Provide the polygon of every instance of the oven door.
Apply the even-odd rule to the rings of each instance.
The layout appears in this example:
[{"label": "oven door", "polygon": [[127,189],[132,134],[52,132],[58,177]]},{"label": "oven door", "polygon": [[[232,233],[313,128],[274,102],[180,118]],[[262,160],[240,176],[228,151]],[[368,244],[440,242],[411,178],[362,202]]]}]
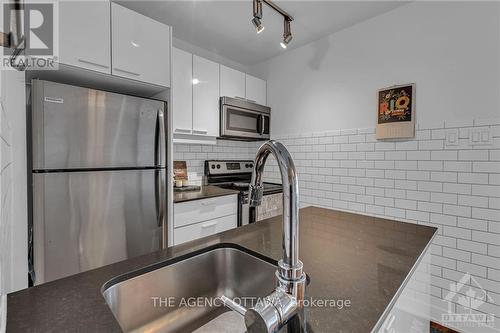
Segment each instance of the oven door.
[{"label": "oven door", "polygon": [[221,137],[247,138],[250,139],[270,139],[270,119],[269,114],[256,111],[253,111],[229,105],[222,105],[220,123],[221,133]]}]

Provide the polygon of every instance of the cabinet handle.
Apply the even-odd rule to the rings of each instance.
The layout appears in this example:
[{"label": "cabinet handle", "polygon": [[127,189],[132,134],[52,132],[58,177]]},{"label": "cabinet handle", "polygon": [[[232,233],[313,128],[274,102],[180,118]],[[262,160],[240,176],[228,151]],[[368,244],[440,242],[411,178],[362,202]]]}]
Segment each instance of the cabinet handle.
[{"label": "cabinet handle", "polygon": [[182,133],[190,133],[193,131],[190,129],[177,128],[173,131],[177,132]]},{"label": "cabinet handle", "polygon": [[122,69],[115,67],[114,70],[129,74],[136,76],[140,76],[141,74],[134,72]]},{"label": "cabinet handle", "polygon": [[217,223],[216,222],[212,222],[210,223],[206,223],[201,225],[202,228],[207,228],[211,227],[216,226]]},{"label": "cabinet handle", "polygon": [[196,134],[207,134],[208,132],[208,130],[199,130],[193,129],[193,133]]},{"label": "cabinet handle", "polygon": [[104,68],[109,68],[109,66],[108,65],[104,65],[96,62],[89,61],[84,59],[78,58],[77,60],[82,63],[83,63],[96,66]]}]

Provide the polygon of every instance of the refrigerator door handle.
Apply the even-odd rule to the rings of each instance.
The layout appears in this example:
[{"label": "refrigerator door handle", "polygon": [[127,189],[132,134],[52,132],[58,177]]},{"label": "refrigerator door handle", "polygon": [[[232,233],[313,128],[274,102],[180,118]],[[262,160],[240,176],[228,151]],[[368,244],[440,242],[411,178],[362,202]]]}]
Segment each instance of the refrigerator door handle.
[{"label": "refrigerator door handle", "polygon": [[158,227],[166,228],[165,221],[165,206],[166,202],[165,179],[165,170],[161,169],[156,171],[156,176],[155,174],[156,181],[155,192],[156,190],[155,196],[157,199],[157,209]]},{"label": "refrigerator door handle", "polygon": [[164,110],[159,108],[157,117],[158,123],[159,132],[158,139],[158,143],[156,146],[157,152],[156,150],[157,162],[157,166],[165,167],[165,144],[166,138]]}]

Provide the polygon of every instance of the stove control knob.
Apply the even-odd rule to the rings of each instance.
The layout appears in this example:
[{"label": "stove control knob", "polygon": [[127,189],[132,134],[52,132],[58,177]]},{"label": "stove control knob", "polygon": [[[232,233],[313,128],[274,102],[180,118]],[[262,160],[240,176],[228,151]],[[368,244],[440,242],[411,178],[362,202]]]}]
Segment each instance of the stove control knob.
[{"label": "stove control knob", "polygon": [[253,163],[250,163],[249,166],[251,168],[253,168]]},{"label": "stove control knob", "polygon": [[211,166],[212,169],[215,169],[215,165],[213,163]]},{"label": "stove control knob", "polygon": [[218,163],[216,167],[218,168],[216,169],[218,169],[222,168],[221,167],[220,163],[219,165]]},{"label": "stove control knob", "polygon": [[247,163],[246,165],[245,163],[245,168],[249,168],[250,166],[251,165]]}]

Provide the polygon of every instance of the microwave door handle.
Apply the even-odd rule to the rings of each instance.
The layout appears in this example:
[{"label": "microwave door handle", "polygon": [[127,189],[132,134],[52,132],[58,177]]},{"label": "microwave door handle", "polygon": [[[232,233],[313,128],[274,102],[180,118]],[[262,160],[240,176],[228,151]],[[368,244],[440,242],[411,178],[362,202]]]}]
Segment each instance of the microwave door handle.
[{"label": "microwave door handle", "polygon": [[263,135],[264,134],[265,126],[265,116],[261,114],[260,117],[260,135]]}]

